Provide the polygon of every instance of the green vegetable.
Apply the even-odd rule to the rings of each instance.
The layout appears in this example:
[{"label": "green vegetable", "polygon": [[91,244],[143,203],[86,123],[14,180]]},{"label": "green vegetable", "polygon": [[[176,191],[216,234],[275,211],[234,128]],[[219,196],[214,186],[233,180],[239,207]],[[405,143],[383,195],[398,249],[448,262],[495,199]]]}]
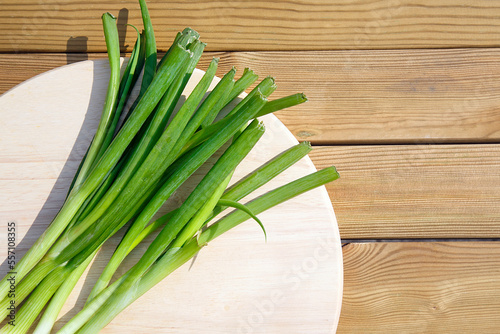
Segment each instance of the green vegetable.
[{"label": "green vegetable", "polygon": [[120,55],[118,31],[116,25],[116,19],[111,13],[105,13],[102,17],[108,52],[108,56],[111,72],[104,108],[97,131],[95,135],[81,167],[72,189],[78,189],[81,184],[85,181],[92,168],[100,157],[101,148],[105,143],[108,133],[114,133],[114,128],[112,127],[116,109],[115,109],[118,97],[120,78]]},{"label": "green vegetable", "polygon": [[[77,282],[103,244],[129,222],[129,227],[91,292],[83,309],[64,326],[59,333],[96,333],[131,303],[192,257],[213,239],[250,218],[254,219],[268,236],[258,214],[295,196],[336,179],[338,175],[333,167],[311,174],[267,193],[245,204],[240,201],[304,157],[311,149],[309,143],[301,143],[283,152],[229,187],[234,172],[264,133],[264,127],[256,118],[306,101],[304,94],[296,94],[270,101],[269,97],[277,87],[272,77],[266,77],[240,101],[237,97],[257,80],[257,74],[246,68],[241,77],[235,81],[236,68],[229,70],[212,90],[208,91],[218,67],[218,59],[213,59],[203,77],[181,104],[182,94],[205,48],[197,32],[189,27],[178,33],[164,57],[157,63],[156,43],[149,13],[144,0],[139,0],[145,30],[138,34],[132,53],[121,78],[118,37],[115,18],[107,12],[102,18],[111,72],[105,104],[96,134],[74,178],[64,204],[52,223],[16,266],[16,302],[18,307],[16,326],[5,325],[0,333],[27,333],[40,318],[34,333],[50,333],[60,311]],[[167,200],[198,170],[210,159],[217,160],[180,206],[156,220],[151,221]],[[141,258],[130,270],[111,283],[125,257],[150,234],[160,230]],[[11,300],[9,293],[10,284],[6,276],[0,283],[0,317],[6,318]],[[144,71],[140,92],[129,110],[125,110],[143,67]],[[219,213],[229,208],[236,209],[216,222]]]}]

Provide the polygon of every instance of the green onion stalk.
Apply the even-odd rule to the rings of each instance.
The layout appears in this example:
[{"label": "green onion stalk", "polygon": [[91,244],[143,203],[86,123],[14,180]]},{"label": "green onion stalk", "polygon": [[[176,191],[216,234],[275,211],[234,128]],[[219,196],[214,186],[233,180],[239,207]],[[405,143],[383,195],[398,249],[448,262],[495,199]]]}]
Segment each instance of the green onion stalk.
[{"label": "green onion stalk", "polygon": [[108,133],[112,133],[114,130],[112,126],[118,100],[118,96],[120,80],[120,61],[119,38],[116,23],[116,19],[111,13],[104,13],[102,18],[108,54],[109,63],[111,72],[104,108],[96,133],[75,181],[72,188],[78,189],[90,172],[96,160],[100,158],[99,153],[104,143]]}]

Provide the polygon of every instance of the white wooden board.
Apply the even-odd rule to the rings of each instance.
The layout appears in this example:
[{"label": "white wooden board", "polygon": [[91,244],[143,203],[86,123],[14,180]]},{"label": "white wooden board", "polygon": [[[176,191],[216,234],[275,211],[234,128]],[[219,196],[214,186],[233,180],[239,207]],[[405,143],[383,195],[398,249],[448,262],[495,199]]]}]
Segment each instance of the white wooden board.
[{"label": "white wooden board", "polygon": [[[196,260],[185,265],[138,300],[110,323],[102,333],[331,333],[335,331],[340,313],[343,277],[341,248],[337,223],[326,191],[323,187],[311,191],[259,215],[267,228],[268,240],[266,244],[262,232],[256,223],[248,221],[215,240],[199,253]],[[16,256],[18,261],[48,225],[62,203],[74,173],[96,129],[102,108],[109,76],[107,60],[81,62],[56,69],[35,77],[7,92],[0,99],[0,262],[7,258],[7,224],[14,221],[16,228]],[[285,149],[297,143],[294,137],[275,116],[264,116],[267,132],[234,175],[236,180]],[[60,327],[81,308],[92,286],[119,239],[114,237],[102,249],[68,301],[56,326]],[[305,158],[267,185],[259,194],[314,171],[314,167],[309,158]],[[125,269],[135,262],[145,247],[132,254],[125,264]],[[196,70],[186,91],[187,93],[204,72]],[[7,265],[4,261],[0,268],[2,277],[7,271]],[[183,197],[182,192],[175,196],[174,201]]]}]

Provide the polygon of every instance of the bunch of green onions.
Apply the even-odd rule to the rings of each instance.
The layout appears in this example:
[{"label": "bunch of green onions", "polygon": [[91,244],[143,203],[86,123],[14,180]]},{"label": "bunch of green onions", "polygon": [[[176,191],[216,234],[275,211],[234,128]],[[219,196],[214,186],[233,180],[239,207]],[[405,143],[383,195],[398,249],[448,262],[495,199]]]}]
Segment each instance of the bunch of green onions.
[{"label": "bunch of green onions", "polygon": [[[102,245],[126,224],[130,225],[90,294],[83,309],[62,328],[59,333],[96,333],[105,326],[121,311],[184,263],[190,260],[210,241],[251,217],[265,229],[256,215],[293,197],[339,178],[334,166],[298,179],[269,192],[244,205],[238,202],[305,156],[311,149],[309,143],[301,143],[283,152],[228,188],[234,171],[264,133],[264,126],[255,118],[307,101],[302,93],[271,101],[267,99],[276,88],[274,80],[267,76],[243,99],[236,104],[231,102],[257,80],[257,75],[247,68],[237,81],[234,68],[224,75],[215,88],[207,92],[217,70],[218,60],[213,59],[205,73],[175,115],[173,111],[203,52],[205,45],[194,30],[187,28],[177,35],[171,47],[158,64],[153,28],[145,2],[140,0],[144,29],[138,36],[124,73],[120,75],[120,53],[116,20],[109,12],[102,16],[111,73],[103,112],[97,131],[72,183],[66,200],[56,217],[15,268],[16,289],[15,302],[17,310],[15,324],[6,323],[0,333],[25,333],[32,328],[36,334],[50,333],[64,303],[87,267]],[[153,217],[174,192],[213,155],[219,157],[181,206],[152,222]],[[155,230],[159,232],[142,257],[133,267],[111,284],[112,278],[122,262],[133,249]],[[2,320],[9,316],[9,306],[13,301],[9,296],[10,282],[6,276],[0,283],[0,312]],[[139,96],[126,113],[125,107],[142,70]],[[234,210],[218,220],[219,213],[232,206]]]}]

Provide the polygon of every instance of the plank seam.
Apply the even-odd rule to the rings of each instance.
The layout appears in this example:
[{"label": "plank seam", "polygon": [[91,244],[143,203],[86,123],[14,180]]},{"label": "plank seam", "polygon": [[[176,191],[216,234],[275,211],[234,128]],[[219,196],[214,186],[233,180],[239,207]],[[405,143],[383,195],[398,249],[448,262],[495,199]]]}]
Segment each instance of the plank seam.
[{"label": "plank seam", "polygon": [[368,243],[382,243],[409,242],[407,243],[416,242],[430,242],[428,243],[437,242],[500,242],[500,238],[404,238],[398,239],[400,238],[392,239],[374,239],[376,238],[365,239],[359,238],[361,239],[341,239],[342,247],[349,245],[347,244]]}]

